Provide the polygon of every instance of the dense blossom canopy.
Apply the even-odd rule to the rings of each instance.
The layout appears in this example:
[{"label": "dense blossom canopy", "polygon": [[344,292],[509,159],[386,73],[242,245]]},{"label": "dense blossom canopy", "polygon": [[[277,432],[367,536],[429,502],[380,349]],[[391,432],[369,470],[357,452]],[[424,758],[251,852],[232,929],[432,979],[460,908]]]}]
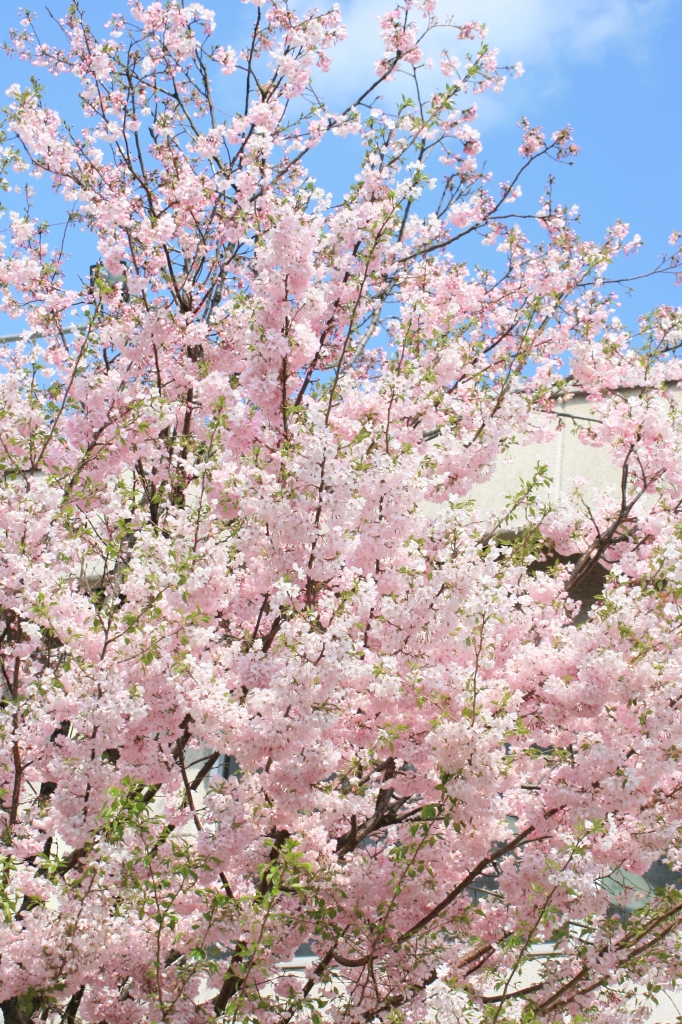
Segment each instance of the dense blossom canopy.
[{"label": "dense blossom canopy", "polygon": [[[11,219],[0,261],[1,308],[25,331],[0,351],[0,661],[4,690],[0,716],[1,864],[0,1001],[7,1024],[34,1019],[105,1024],[342,1021],[464,1022],[634,1020],[648,1016],[647,998],[682,970],[677,889],[659,890],[636,912],[614,911],[610,874],[678,863],[682,838],[682,427],[676,387],[682,318],[669,307],[645,317],[635,341],[614,314],[607,267],[640,244],[618,223],[599,246],[579,239],[573,213],[546,194],[539,210],[516,215],[520,175],[537,160],[573,157],[571,135],[522,124],[518,177],[496,189],[480,165],[474,94],[505,82],[481,24],[438,26],[435,0],[405,0],[379,19],[384,50],[348,109],[329,109],[316,89],[344,32],[339,9],[299,14],[288,0],[259,0],[246,48],[218,45],[213,14],[198,3],[131,3],[98,40],[75,3],[50,44],[27,15],[8,48],[43,74],[75,81],[85,120],[70,129],[36,80],[9,88],[2,158]],[[468,496],[513,448],[572,428],[556,413],[563,396],[586,392],[595,413],[579,426],[582,441],[609,449],[622,485],[595,493],[584,484],[551,504],[542,466],[493,518]],[[330,141],[363,152],[343,197],[328,197],[305,170],[309,151]],[[65,256],[81,227],[99,248],[100,264],[78,288]],[[481,235],[496,272],[463,265],[456,242]],[[68,214],[67,232],[41,219],[48,184]],[[303,943],[311,954],[305,976],[283,968]],[[591,578],[602,593],[589,612],[577,599]],[[446,49],[431,67],[431,42]],[[658,269],[675,272],[676,251]]]}]

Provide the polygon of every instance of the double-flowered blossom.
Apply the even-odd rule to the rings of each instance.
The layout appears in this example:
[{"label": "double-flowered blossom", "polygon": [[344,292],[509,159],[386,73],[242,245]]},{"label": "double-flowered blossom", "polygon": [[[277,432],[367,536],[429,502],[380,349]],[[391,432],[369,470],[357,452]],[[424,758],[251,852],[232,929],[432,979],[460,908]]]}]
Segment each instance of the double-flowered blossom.
[{"label": "double-flowered blossom", "polygon": [[[330,110],[317,87],[345,33],[339,8],[306,13],[288,0],[257,0],[250,38],[237,42],[201,3],[134,2],[97,37],[74,3],[52,44],[28,14],[8,47],[34,73],[75,83],[84,119],[70,128],[36,80],[9,88],[0,160],[11,215],[0,253],[0,306],[24,334],[0,349],[0,865],[0,1004],[6,1021],[196,1024],[217,1018],[238,1022],[461,1022],[646,1020],[653,994],[682,971],[680,894],[669,886],[638,902],[622,890],[655,863],[682,864],[682,426],[679,396],[682,313],[667,305],[642,318],[636,342],[618,318],[605,276],[612,261],[640,246],[619,223],[596,245],[576,234],[576,213],[545,194],[537,211],[515,219],[522,172],[540,158],[570,159],[577,151],[568,129],[549,135],[523,121],[518,175],[497,188],[481,165],[474,96],[523,68],[502,68],[479,23],[439,26],[436,0],[403,0],[380,18],[376,70],[345,110]],[[617,486],[576,484],[554,500],[544,467],[490,511],[472,497],[511,452],[571,429],[611,460]],[[308,152],[324,143],[362,155],[343,198],[328,196],[306,170]],[[65,254],[79,228],[100,255],[88,278]],[[456,243],[467,235],[489,243],[493,270],[470,269]],[[593,411],[580,421],[556,415],[573,392],[585,393]],[[66,216],[41,216],[48,185]],[[400,84],[424,77],[419,93],[396,101]],[[303,974],[285,967],[299,950],[307,956]],[[677,252],[658,269],[676,272]]]}]

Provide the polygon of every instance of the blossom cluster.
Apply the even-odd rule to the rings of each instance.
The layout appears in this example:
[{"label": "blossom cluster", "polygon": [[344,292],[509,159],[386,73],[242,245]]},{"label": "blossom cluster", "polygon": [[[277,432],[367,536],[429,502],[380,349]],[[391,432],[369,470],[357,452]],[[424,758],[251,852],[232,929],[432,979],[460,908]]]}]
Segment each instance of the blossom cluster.
[{"label": "blossom cluster", "polygon": [[[458,26],[456,46],[478,45],[467,57],[444,51],[436,89],[392,103],[392,79],[423,74],[438,20],[435,0],[405,0],[379,19],[382,51],[371,79],[345,111],[329,110],[312,85],[345,35],[339,8],[302,15],[286,0],[258,0],[249,43],[218,46],[215,16],[201,3],[132,3],[98,39],[75,4],[60,24],[66,42],[46,43],[29,15],[9,47],[21,61],[76,82],[85,119],[69,129],[37,83],[10,87],[1,158],[6,181],[22,181],[25,207],[13,209],[0,256],[0,308],[25,328],[21,340],[0,350],[0,796],[0,1005],[7,1021],[197,1024],[216,1017],[264,1023],[318,1021],[492,1022],[645,1019],[648,995],[680,974],[680,897],[674,887],[657,893],[638,911],[615,913],[607,879],[616,868],[643,874],[656,860],[679,866],[682,840],[682,414],[678,397],[682,313],[666,306],[643,318],[635,344],[602,284],[612,261],[640,244],[618,223],[599,245],[578,237],[574,211],[545,196],[526,233],[504,205],[521,198],[520,175],[538,158],[569,159],[577,152],[568,128],[549,136],[523,121],[519,173],[494,195],[477,160],[482,148],[469,95],[503,85],[497,55],[477,22]],[[491,518],[470,496],[515,446],[548,440],[564,427],[557,404],[576,390],[587,394],[595,415],[577,427],[584,443],[608,450],[623,485],[546,500],[542,468]],[[68,240],[56,243],[31,194],[31,178],[44,176],[99,251],[100,263],[83,287],[69,287]],[[363,160],[343,199],[334,203],[304,169],[309,149],[358,135]],[[499,271],[472,270],[457,257],[457,240],[475,234],[494,247]],[[223,76],[243,84],[245,99],[231,115],[221,114]],[[303,979],[283,968],[305,942],[315,955]],[[591,610],[579,601],[587,586],[599,596]],[[676,272],[678,250],[659,269]]]}]

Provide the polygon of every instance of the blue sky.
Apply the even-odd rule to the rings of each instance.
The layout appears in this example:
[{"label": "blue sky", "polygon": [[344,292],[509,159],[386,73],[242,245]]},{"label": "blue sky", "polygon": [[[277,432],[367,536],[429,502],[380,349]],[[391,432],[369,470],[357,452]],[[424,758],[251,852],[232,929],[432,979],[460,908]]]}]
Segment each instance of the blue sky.
[{"label": "blue sky", "polygon": [[[679,51],[682,40],[682,0],[444,0],[441,9],[461,20],[473,18],[488,23],[490,45],[499,46],[504,63],[523,62],[527,72],[521,80],[510,80],[503,95],[486,94],[480,101],[484,156],[496,182],[511,177],[518,163],[518,121],[523,114],[549,131],[570,122],[582,151],[573,167],[552,167],[557,179],[556,198],[580,206],[583,235],[598,239],[617,217],[629,222],[647,243],[642,255],[627,265],[631,272],[645,271],[665,245],[671,229],[682,229],[682,191],[679,184],[682,153],[682,78],[679,72]],[[387,0],[341,0],[341,7],[350,32],[324,85],[337,105],[346,100],[380,51],[375,14],[389,6]],[[246,7],[238,0],[203,0],[217,12],[217,40],[238,46],[252,7]],[[657,279],[638,285],[635,297],[624,302],[625,318],[631,322],[636,314],[659,302],[682,303],[682,291],[669,282]],[[314,157],[314,174],[337,194],[344,190],[352,170],[321,150]],[[123,0],[83,0],[93,24],[104,22],[112,10],[123,10]],[[0,81],[3,91],[11,82],[28,80],[29,66],[0,58]],[[46,102],[73,117],[73,107],[59,83],[49,78]],[[524,183],[524,200],[534,212],[548,167]],[[9,26],[18,22],[15,5],[5,0],[0,6],[0,35],[6,37]],[[55,15],[64,13],[67,0],[54,0],[48,5]],[[470,247],[465,256],[485,262],[488,251],[472,252]],[[45,30],[50,19],[42,6],[35,6]],[[0,329],[12,329],[3,317]]]},{"label": "blue sky", "polygon": [[[503,94],[486,93],[481,99],[479,125],[484,145],[483,155],[497,182],[511,177],[518,164],[519,120],[524,115],[550,132],[570,122],[582,151],[572,166],[550,168],[557,178],[556,198],[581,207],[581,231],[587,238],[602,239],[605,227],[620,217],[645,239],[643,254],[623,268],[636,274],[647,268],[666,246],[671,229],[682,230],[682,78],[678,59],[682,42],[682,0],[447,0],[441,7],[458,18],[484,20],[489,28],[488,43],[499,48],[502,63],[522,61],[526,70],[522,79],[509,81]],[[660,278],[638,284],[635,297],[623,301],[627,319],[662,301],[682,305],[682,289]],[[386,8],[385,0],[354,0],[347,6],[349,28],[364,40],[371,36],[377,11]],[[546,165],[524,184],[524,199],[534,211],[549,169]],[[486,260],[486,249],[476,259]]]}]

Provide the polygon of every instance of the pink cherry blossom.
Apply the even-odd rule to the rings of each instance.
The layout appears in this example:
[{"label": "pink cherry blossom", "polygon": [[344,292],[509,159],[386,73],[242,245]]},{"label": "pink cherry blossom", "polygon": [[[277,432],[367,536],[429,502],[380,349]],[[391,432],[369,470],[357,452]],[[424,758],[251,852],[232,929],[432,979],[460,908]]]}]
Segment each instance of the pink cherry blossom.
[{"label": "pink cherry blossom", "polygon": [[[6,1023],[198,1024],[215,1018],[283,1024],[325,1020],[502,1024],[511,1020],[629,1022],[648,1018],[656,991],[680,976],[680,896],[671,886],[637,902],[624,890],[657,861],[682,869],[682,530],[681,310],[665,305],[641,317],[636,338],[619,320],[607,268],[642,244],[620,221],[597,244],[577,235],[577,212],[547,192],[514,220],[524,171],[540,158],[570,159],[578,152],[568,127],[549,134],[523,120],[518,173],[493,192],[470,94],[502,87],[506,73],[479,22],[457,26],[457,37],[479,48],[462,59],[443,50],[435,0],[403,1],[380,17],[375,69],[345,110],[329,109],[317,88],[345,34],[339,7],[306,12],[285,0],[257,0],[247,45],[202,4],[133,2],[98,38],[74,4],[54,45],[28,13],[8,48],[35,73],[74,78],[84,118],[71,129],[54,106],[62,93],[42,92],[20,64],[8,95],[2,165],[11,209],[0,252],[0,306],[19,336],[0,347],[0,672],[0,827],[3,915],[0,925],[0,1003]],[[556,497],[543,464],[494,510],[481,505],[479,486],[525,446],[552,444],[573,428],[586,451],[608,459],[617,483],[593,487],[584,475]],[[329,196],[305,167],[309,150],[350,134],[363,153],[343,196]],[[441,53],[441,80],[396,106],[386,84],[404,71],[419,81],[431,53]],[[83,229],[100,262],[79,285],[68,263],[73,228]],[[66,235],[31,187],[42,175],[70,213]],[[495,270],[468,267],[457,241],[477,234]],[[581,393],[591,414],[571,421],[564,402]],[[680,235],[657,269],[678,273]],[[285,968],[301,947],[309,953],[303,974]],[[245,87],[233,110],[224,113],[235,81]]]}]

